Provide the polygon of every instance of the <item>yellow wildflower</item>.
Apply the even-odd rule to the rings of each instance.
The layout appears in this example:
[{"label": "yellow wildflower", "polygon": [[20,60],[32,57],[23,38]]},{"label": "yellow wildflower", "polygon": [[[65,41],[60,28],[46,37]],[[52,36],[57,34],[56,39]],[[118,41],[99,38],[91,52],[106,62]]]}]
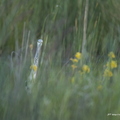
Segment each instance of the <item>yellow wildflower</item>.
[{"label": "yellow wildflower", "polygon": [[78,62],[78,60],[76,59],[71,58],[70,60],[73,62]]},{"label": "yellow wildflower", "polygon": [[102,85],[99,85],[97,88],[97,90],[102,90],[103,86],[102,88]]},{"label": "yellow wildflower", "polygon": [[90,70],[89,66],[85,65],[84,64],[82,68],[83,72],[85,72],[89,73],[90,71]]},{"label": "yellow wildflower", "polygon": [[111,64],[111,68],[117,68],[117,62],[112,60],[110,66]]},{"label": "yellow wildflower", "polygon": [[77,52],[75,55],[75,56],[77,59],[81,59],[82,55],[80,52]]},{"label": "yellow wildflower", "polygon": [[117,68],[117,62],[113,60],[112,61],[107,63],[107,66],[111,68],[111,69],[116,68]]},{"label": "yellow wildflower", "polygon": [[104,76],[107,77],[112,77],[113,75],[112,71],[111,71],[108,69],[107,68],[104,72]]},{"label": "yellow wildflower", "polygon": [[73,77],[72,76],[71,83],[74,83],[75,82],[75,78]]},{"label": "yellow wildflower", "polygon": [[33,44],[30,44],[29,47],[32,51],[33,48]]},{"label": "yellow wildflower", "polygon": [[73,71],[76,67],[77,69],[77,66],[73,64],[73,65],[70,66],[73,68]]},{"label": "yellow wildflower", "polygon": [[30,68],[31,69],[35,71],[37,71],[37,66],[35,65],[31,65]]},{"label": "yellow wildflower", "polygon": [[115,54],[112,52],[111,52],[107,55],[111,58],[115,58]]}]

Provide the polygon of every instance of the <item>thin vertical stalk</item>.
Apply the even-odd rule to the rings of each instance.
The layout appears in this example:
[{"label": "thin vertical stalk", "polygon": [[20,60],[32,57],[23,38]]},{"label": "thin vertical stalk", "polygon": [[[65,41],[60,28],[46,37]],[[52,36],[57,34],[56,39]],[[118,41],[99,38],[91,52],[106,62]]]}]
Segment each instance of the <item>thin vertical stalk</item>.
[{"label": "thin vertical stalk", "polygon": [[28,33],[28,37],[26,45],[25,55],[24,64],[26,61],[28,49],[29,40],[30,36],[30,30]]},{"label": "thin vertical stalk", "polygon": [[[25,29],[26,23],[24,23],[23,33],[22,40],[22,48],[21,52],[23,53],[24,44],[25,40]],[[21,61],[23,60],[23,55],[21,54],[20,62]]]},{"label": "thin vertical stalk", "polygon": [[82,53],[85,54],[86,54],[87,50],[86,50],[87,36],[87,22],[88,14],[89,4],[89,0],[86,0],[85,10],[84,14],[84,18],[83,29],[83,36],[82,49]]}]

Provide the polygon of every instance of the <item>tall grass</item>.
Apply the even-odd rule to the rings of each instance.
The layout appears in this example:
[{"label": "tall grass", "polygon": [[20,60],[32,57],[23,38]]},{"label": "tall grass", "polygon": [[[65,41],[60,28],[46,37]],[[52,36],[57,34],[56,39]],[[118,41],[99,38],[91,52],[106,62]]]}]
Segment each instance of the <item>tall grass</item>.
[{"label": "tall grass", "polygon": [[[37,1],[29,0],[24,1],[22,0],[11,1],[7,0],[1,0],[0,3],[0,42],[0,120],[65,120],[78,120],[80,119],[85,120],[90,119],[105,120],[114,119],[119,120],[119,116],[111,116],[113,115],[106,116],[110,113],[116,114],[120,113],[119,104],[119,90],[120,86],[119,81],[119,27],[120,23],[119,10],[119,6],[120,2],[116,0],[111,0],[105,1],[97,0],[89,1],[86,34],[86,45],[85,45],[87,53],[82,54],[84,58],[88,54],[87,59],[77,64],[77,68],[74,72],[71,67],[72,63],[69,58],[73,58],[75,53],[82,51],[84,20],[86,2],[83,0],[76,0],[72,1],[68,0],[49,0],[35,0]],[[31,94],[26,93],[25,84],[30,72],[30,66],[35,54],[36,42],[38,38],[43,38],[43,43],[41,57],[39,64],[37,77]],[[113,72],[113,76],[107,78],[103,76],[106,64],[109,59],[107,54],[111,51],[114,51],[118,66]],[[90,72],[85,74],[80,74],[81,66],[87,64],[90,68]],[[33,50],[30,49],[30,44],[33,44]]]}]

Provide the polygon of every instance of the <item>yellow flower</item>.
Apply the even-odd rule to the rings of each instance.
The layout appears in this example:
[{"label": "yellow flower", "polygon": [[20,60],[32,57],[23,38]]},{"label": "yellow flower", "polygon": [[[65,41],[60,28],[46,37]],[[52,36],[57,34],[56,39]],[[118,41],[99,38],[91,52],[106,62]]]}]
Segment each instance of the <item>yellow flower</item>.
[{"label": "yellow flower", "polygon": [[73,68],[73,71],[76,67],[77,69],[77,66],[73,64],[73,65],[70,66]]},{"label": "yellow flower", "polygon": [[75,82],[75,78],[73,77],[72,76],[71,83],[74,83]]},{"label": "yellow flower", "polygon": [[111,68],[111,69],[116,68],[117,68],[117,62],[113,60],[112,61],[107,63],[107,66]]},{"label": "yellow flower", "polygon": [[75,56],[77,59],[81,59],[82,55],[80,52],[77,52],[75,55]]},{"label": "yellow flower", "polygon": [[102,85],[99,85],[97,88],[97,90],[102,90],[103,86],[102,88]]},{"label": "yellow flower", "polygon": [[35,65],[31,65],[30,68],[31,69],[35,71],[37,71],[37,66]]},{"label": "yellow flower", "polygon": [[76,59],[71,58],[70,60],[73,62],[78,62],[78,60]]},{"label": "yellow flower", "polygon": [[89,66],[85,65],[84,64],[82,68],[83,72],[85,72],[89,73],[90,71],[90,70]]},{"label": "yellow flower", "polygon": [[111,67],[112,68],[117,68],[117,62],[115,61],[111,61],[111,65],[110,63]]},{"label": "yellow flower", "polygon": [[33,48],[33,44],[30,44],[29,47],[31,51]]},{"label": "yellow flower", "polygon": [[111,71],[108,69],[107,68],[104,72],[104,76],[107,77],[112,77],[113,75],[112,71]]},{"label": "yellow flower", "polygon": [[111,52],[107,55],[111,58],[115,58],[115,54],[112,52]]}]

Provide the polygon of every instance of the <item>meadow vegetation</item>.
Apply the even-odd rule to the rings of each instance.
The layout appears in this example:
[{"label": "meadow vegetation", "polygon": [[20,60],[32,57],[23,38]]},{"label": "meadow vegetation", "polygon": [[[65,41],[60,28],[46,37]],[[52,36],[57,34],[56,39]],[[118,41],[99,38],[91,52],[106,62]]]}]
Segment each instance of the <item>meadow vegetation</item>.
[{"label": "meadow vegetation", "polygon": [[[111,114],[120,114],[120,97],[119,92],[120,86],[119,82],[120,76],[119,74],[120,70],[119,64],[120,48],[120,13],[120,0],[45,0],[1,0],[0,3],[0,65],[0,120],[89,120],[120,120],[120,115],[116,116]],[[34,58],[36,47],[36,43],[39,38],[43,39],[43,44],[39,63],[39,67],[31,66]],[[30,73],[31,69],[37,70],[37,76],[31,94],[27,93],[26,88],[26,81]]]}]

